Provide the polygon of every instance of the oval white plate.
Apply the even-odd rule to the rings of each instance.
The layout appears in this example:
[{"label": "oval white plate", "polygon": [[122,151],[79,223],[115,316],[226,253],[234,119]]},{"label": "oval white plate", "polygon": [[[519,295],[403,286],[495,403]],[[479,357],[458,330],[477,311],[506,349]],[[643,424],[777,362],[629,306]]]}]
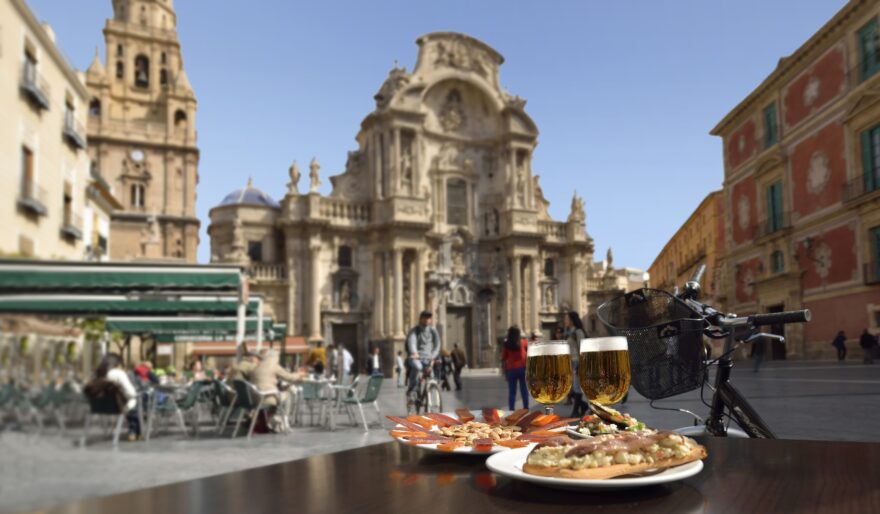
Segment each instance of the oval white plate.
[{"label": "oval white plate", "polygon": [[578,479],[547,477],[525,473],[522,468],[532,448],[521,448],[493,455],[487,459],[486,464],[490,470],[500,475],[553,488],[572,490],[608,490],[633,488],[679,481],[699,473],[704,468],[701,460],[694,461],[651,475],[636,477],[617,478],[601,480]]}]

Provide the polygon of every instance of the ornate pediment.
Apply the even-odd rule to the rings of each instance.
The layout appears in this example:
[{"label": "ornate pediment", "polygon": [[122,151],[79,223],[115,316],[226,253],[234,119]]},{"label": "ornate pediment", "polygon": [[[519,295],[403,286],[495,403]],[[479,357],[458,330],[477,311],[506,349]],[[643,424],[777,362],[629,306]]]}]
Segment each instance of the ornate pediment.
[{"label": "ornate pediment", "polygon": [[849,103],[844,117],[844,121],[848,121],[855,117],[870,106],[876,103],[880,98],[880,88],[874,87],[865,90],[854,100]]},{"label": "ornate pediment", "polygon": [[437,32],[428,34],[419,38],[417,42],[421,48],[416,71],[422,73],[431,70],[445,71],[449,70],[475,74],[490,83],[497,85],[498,71],[503,59],[499,53],[479,40],[463,34],[448,32]]}]

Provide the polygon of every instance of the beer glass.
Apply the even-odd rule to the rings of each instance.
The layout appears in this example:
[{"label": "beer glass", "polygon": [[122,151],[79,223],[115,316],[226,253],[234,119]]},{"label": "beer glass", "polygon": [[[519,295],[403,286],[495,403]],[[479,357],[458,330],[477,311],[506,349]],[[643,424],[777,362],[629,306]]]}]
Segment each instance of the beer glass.
[{"label": "beer glass", "polygon": [[554,406],[567,396],[572,386],[573,378],[571,359],[571,351],[567,341],[537,341],[528,343],[527,356],[526,383],[531,396],[539,403],[544,405],[546,414],[552,414]]},{"label": "beer glass", "polygon": [[589,338],[581,340],[578,367],[578,378],[583,392],[589,400],[603,406],[609,406],[617,403],[623,399],[629,388],[631,377],[627,339],[623,337],[605,337],[603,338]]}]

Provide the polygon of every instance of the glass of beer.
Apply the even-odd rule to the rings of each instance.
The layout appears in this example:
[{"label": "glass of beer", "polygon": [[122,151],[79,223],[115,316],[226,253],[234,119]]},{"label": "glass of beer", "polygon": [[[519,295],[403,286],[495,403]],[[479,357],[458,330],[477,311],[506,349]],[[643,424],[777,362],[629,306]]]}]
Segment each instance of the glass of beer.
[{"label": "glass of beer", "polygon": [[567,341],[537,341],[528,343],[527,356],[526,383],[531,396],[539,403],[544,405],[546,414],[552,414],[554,406],[567,396],[572,386],[573,376],[570,347]]},{"label": "glass of beer", "polygon": [[620,402],[627,393],[631,379],[630,364],[627,339],[623,337],[605,337],[603,338],[589,338],[581,340],[578,367],[578,378],[583,392],[589,400],[603,406],[609,406]]}]

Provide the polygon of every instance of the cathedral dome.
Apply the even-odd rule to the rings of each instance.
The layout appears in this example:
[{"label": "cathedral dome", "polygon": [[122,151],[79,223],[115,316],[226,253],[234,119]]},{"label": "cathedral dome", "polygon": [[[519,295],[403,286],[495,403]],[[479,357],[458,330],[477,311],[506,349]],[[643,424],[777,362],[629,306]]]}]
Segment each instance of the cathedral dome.
[{"label": "cathedral dome", "polygon": [[234,191],[227,195],[218,206],[241,205],[249,205],[266,206],[274,208],[279,208],[280,204],[263,191],[253,186],[252,181],[249,179],[246,187]]}]

